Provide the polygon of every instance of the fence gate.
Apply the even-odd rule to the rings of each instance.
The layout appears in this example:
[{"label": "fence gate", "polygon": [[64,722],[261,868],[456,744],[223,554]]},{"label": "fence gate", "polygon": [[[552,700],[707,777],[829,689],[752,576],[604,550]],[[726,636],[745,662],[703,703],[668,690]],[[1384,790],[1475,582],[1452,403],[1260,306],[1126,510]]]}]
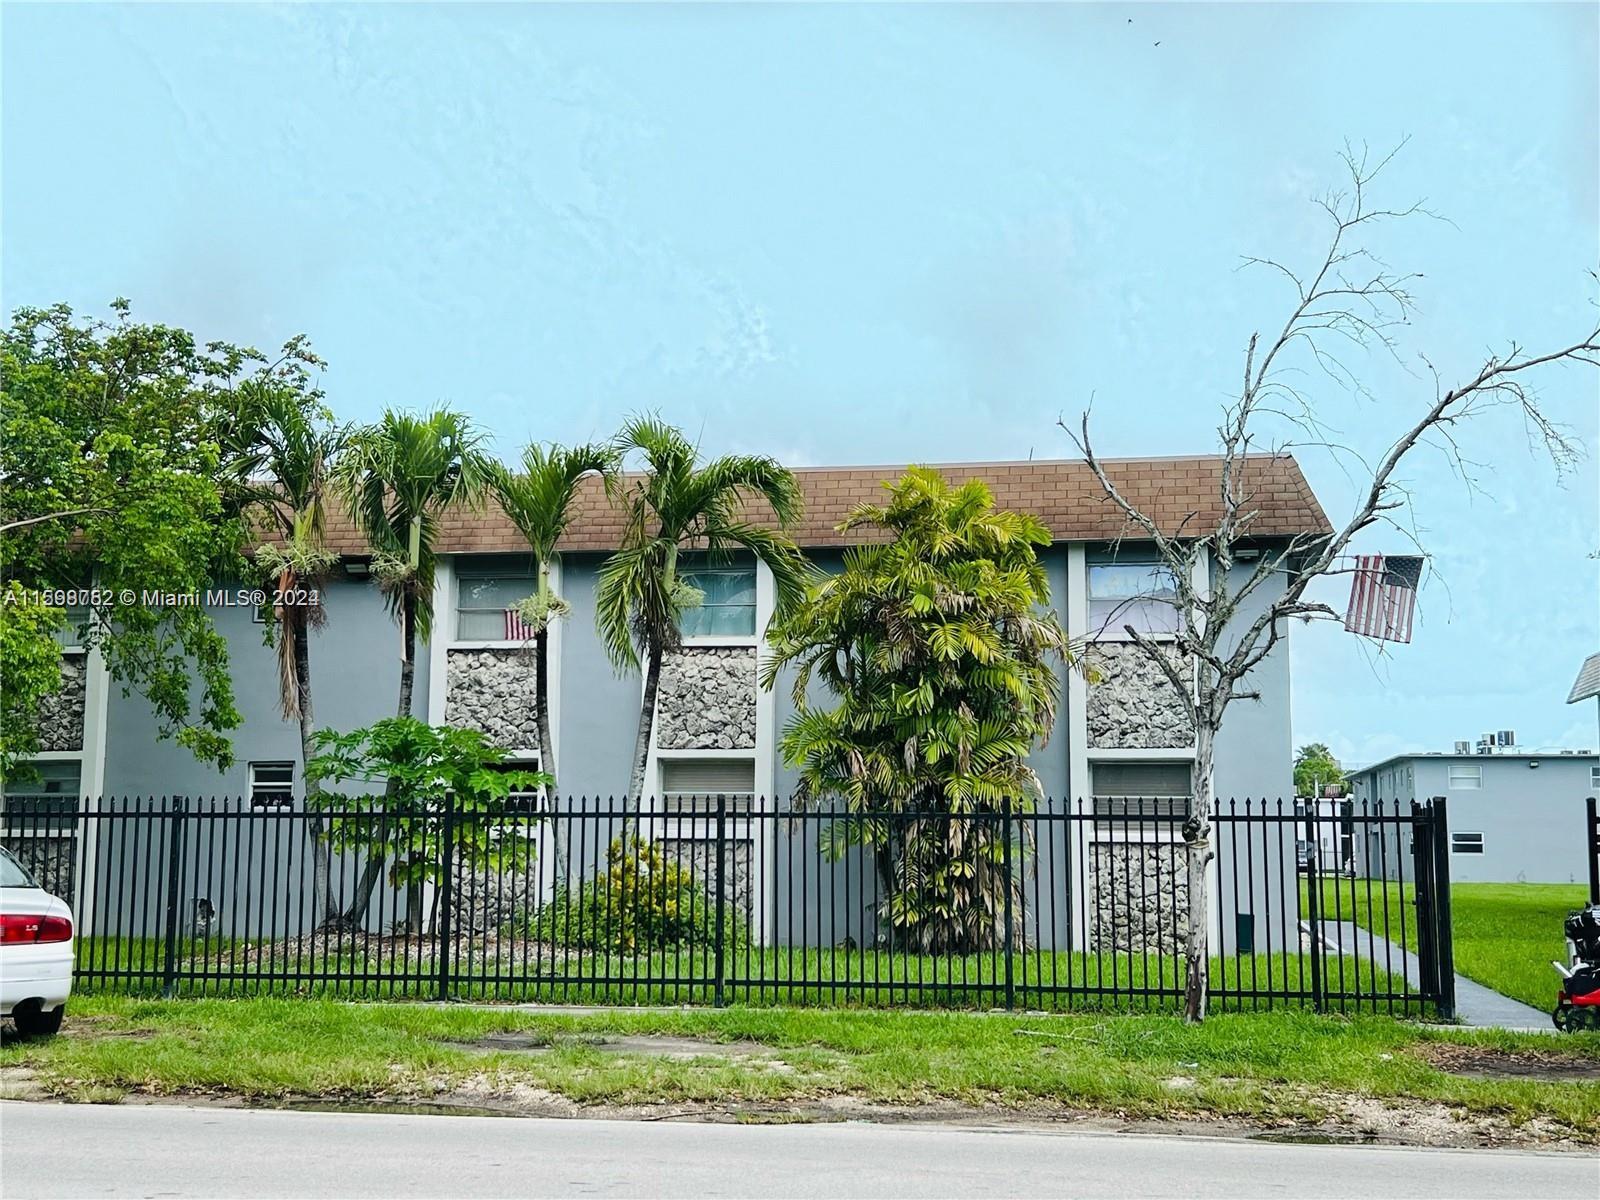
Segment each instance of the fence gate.
[{"label": "fence gate", "polygon": [[1441,1019],[1455,1018],[1455,982],[1450,885],[1450,844],[1445,797],[1434,797],[1425,802],[1412,801],[1412,860],[1420,991],[1433,1002]]},{"label": "fence gate", "polygon": [[1586,830],[1588,854],[1589,882],[1589,904],[1600,905],[1600,806],[1592,795],[1586,801]]}]

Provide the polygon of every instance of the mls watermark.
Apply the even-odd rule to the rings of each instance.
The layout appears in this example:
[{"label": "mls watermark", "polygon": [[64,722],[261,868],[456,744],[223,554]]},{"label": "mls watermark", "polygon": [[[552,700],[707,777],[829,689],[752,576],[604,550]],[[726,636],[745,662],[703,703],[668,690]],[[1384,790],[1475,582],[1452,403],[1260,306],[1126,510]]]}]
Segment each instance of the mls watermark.
[{"label": "mls watermark", "polygon": [[292,589],[271,589],[256,587],[228,587],[186,591],[172,591],[157,589],[111,589],[91,587],[87,588],[21,589],[4,593],[4,603],[28,603],[57,608],[106,608],[114,606],[156,608],[212,608],[315,607],[321,604],[320,590],[314,588]]}]

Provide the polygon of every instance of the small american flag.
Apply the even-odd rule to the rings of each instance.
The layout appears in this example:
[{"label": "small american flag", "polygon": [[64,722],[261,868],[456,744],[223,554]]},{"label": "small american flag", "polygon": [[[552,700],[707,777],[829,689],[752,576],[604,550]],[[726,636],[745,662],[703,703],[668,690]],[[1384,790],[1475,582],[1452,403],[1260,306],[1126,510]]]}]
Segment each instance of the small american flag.
[{"label": "small american flag", "polygon": [[1420,556],[1385,557],[1380,555],[1357,556],[1350,598],[1344,625],[1347,631],[1378,639],[1407,643],[1411,641],[1415,603],[1424,561]]},{"label": "small american flag", "polygon": [[526,642],[534,638],[534,631],[531,625],[524,621],[518,608],[512,606],[504,611],[504,640]]}]

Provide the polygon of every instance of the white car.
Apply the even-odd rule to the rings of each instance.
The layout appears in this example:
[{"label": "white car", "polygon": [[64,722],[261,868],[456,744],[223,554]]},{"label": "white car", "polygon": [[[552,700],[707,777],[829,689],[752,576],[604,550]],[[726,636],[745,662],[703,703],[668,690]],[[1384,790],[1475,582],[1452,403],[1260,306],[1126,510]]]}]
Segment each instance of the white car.
[{"label": "white car", "polygon": [[62,900],[41,889],[24,867],[5,849],[0,846],[0,1016],[11,1016],[20,1035],[52,1035],[60,1029],[71,987],[74,962],[73,924],[71,910]]}]

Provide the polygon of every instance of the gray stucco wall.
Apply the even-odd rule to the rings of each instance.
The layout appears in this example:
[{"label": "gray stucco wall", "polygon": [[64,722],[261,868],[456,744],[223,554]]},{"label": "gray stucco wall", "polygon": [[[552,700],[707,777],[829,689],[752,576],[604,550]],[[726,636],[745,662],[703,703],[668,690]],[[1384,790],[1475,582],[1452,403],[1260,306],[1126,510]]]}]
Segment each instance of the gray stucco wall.
[{"label": "gray stucco wall", "polygon": [[[253,761],[293,761],[296,765],[296,791],[300,790],[300,750],[298,726],[283,719],[278,709],[276,651],[262,643],[264,625],[253,622],[250,608],[210,609],[213,622],[228,642],[236,705],[244,721],[232,734],[235,763],[224,772],[198,762],[188,751],[170,740],[160,740],[151,707],[136,694],[126,698],[113,687],[107,710],[105,791],[117,795],[245,795],[248,790],[248,764]],[[399,632],[376,587],[365,581],[336,580],[323,588],[328,621],[311,635],[311,665],[314,711],[318,727],[350,731],[396,713],[400,673]],[[429,668],[426,646],[418,646],[413,712],[426,718]]]},{"label": "gray stucco wall", "polygon": [[[244,723],[231,734],[236,761],[225,771],[199,762],[176,742],[158,739],[155,719],[146,701],[113,689],[107,704],[105,791],[111,797],[190,797],[190,811],[248,813],[249,763],[260,761],[293,762],[297,795],[303,787],[299,728],[278,713],[276,651],[262,643],[263,625],[254,622],[249,608],[211,609],[216,627],[228,640],[236,704]],[[298,887],[272,889],[272,880],[309,880],[311,870],[304,824],[259,816],[201,818],[191,824],[183,855],[182,918],[186,930],[195,926],[194,906],[203,899],[213,908],[213,934],[251,936],[306,932],[312,923],[308,893],[302,898]],[[366,581],[336,580],[323,587],[328,623],[312,632],[311,661],[314,710],[318,727],[349,730],[395,714],[400,676],[398,629],[376,588]],[[144,887],[133,881],[162,862],[168,834],[162,821],[143,819],[101,823],[95,932],[157,930],[162,916],[146,910],[161,903],[165,877],[155,872]],[[404,914],[399,896],[380,884],[367,923],[369,929],[384,929]],[[418,646],[413,712],[426,717],[429,672],[426,646]],[[360,857],[346,854],[335,859],[336,892],[350,896],[360,867]]]},{"label": "gray stucco wall", "polygon": [[[1257,700],[1235,700],[1229,707],[1216,743],[1214,783],[1218,801],[1260,814],[1265,803],[1273,813],[1280,798],[1286,812],[1293,812],[1293,744],[1290,655],[1287,636],[1266,660],[1242,681],[1241,688],[1260,693]],[[1217,853],[1216,871],[1225,906],[1220,932],[1225,952],[1234,948],[1234,913],[1253,915],[1257,950],[1293,950],[1299,902],[1293,825],[1286,821],[1278,825],[1217,825],[1214,837]],[[1277,587],[1270,583],[1244,602],[1233,629],[1242,630],[1270,604]],[[1233,570],[1233,587],[1241,586],[1250,572],[1246,565]],[[1222,650],[1230,653],[1236,643],[1225,636]],[[1238,903],[1234,903],[1236,871]]]},{"label": "gray stucco wall", "polygon": [[619,675],[606,656],[594,624],[595,593],[602,556],[569,554],[562,558],[562,594],[573,610],[563,623],[560,679],[561,699],[557,753],[558,792],[561,796],[622,797],[627,791],[639,715],[642,682],[636,671]]}]

